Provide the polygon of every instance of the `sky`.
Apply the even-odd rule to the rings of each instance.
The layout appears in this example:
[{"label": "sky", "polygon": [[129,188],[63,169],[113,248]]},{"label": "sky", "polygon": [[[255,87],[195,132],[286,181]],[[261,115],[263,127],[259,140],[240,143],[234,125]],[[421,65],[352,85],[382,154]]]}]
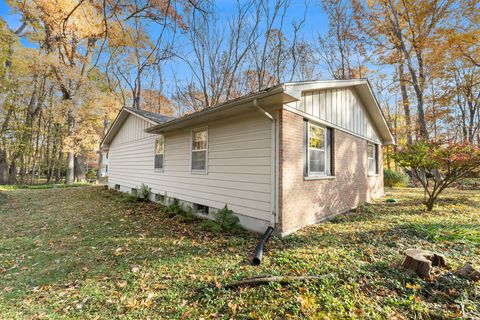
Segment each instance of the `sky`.
[{"label": "sky", "polygon": [[[301,19],[306,11],[306,19],[300,34],[308,41],[314,40],[318,34],[324,34],[328,27],[328,21],[326,15],[323,13],[320,0],[291,0],[291,6],[286,17],[286,25],[292,22]],[[191,78],[191,72],[185,63],[177,59],[165,63],[162,67],[163,80],[164,84],[163,91],[172,92],[176,81],[189,81]],[[0,0],[0,15],[7,23],[12,30],[16,29],[21,25],[20,20],[21,16],[14,13],[4,0]],[[235,1],[231,0],[214,0],[220,20],[234,14],[234,5]],[[36,44],[28,42],[25,38],[21,38],[21,43],[28,47],[36,47]],[[153,36],[159,31],[153,26],[149,31]],[[286,28],[286,37],[292,37],[290,28]],[[152,84],[147,75],[145,81],[147,85]]]}]

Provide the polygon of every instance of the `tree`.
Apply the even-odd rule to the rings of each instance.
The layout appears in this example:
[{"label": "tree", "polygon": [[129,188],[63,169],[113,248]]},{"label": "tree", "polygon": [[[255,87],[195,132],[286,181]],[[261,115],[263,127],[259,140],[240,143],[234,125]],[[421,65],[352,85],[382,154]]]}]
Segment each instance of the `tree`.
[{"label": "tree", "polygon": [[398,60],[403,64],[401,70],[405,67],[408,72],[408,79],[400,79],[400,83],[407,80],[413,89],[416,102],[419,138],[429,140],[429,133],[425,116],[425,93],[428,77],[432,76],[431,71],[436,69],[442,62],[437,50],[447,34],[446,30],[451,29],[449,23],[453,17],[452,5],[454,1],[430,0],[426,1],[412,0],[380,0],[376,1],[369,1],[367,6],[361,1],[354,1],[355,5],[356,18],[359,26],[368,36],[378,51],[384,54],[390,54],[395,50],[403,56]]},{"label": "tree", "polygon": [[462,143],[429,142],[423,141],[416,141],[411,145],[407,145],[403,148],[397,151],[393,156],[397,163],[405,169],[410,171],[414,178],[421,184],[424,189],[425,194],[424,203],[428,211],[431,211],[439,195],[448,187],[472,174],[476,169],[480,168],[480,148],[473,144],[467,142]]},{"label": "tree", "polygon": [[316,52],[320,61],[322,61],[331,77],[335,79],[348,79],[361,78],[366,75],[366,61],[364,49],[360,37],[360,33],[356,26],[352,9],[348,2],[344,0],[341,1],[329,0],[322,2],[323,9],[328,15],[329,26],[327,34],[323,36],[318,35],[318,45]]},{"label": "tree", "polygon": [[[181,5],[186,10],[190,10],[191,2],[184,0],[169,0],[151,1],[136,0],[128,1],[108,2],[109,6],[104,10],[109,13],[103,18],[109,32],[108,43],[110,54],[106,68],[118,81],[126,85],[130,92],[131,107],[138,109],[142,107],[141,100],[145,72],[151,71],[161,63],[173,57],[174,53],[173,48],[177,29],[186,30],[186,26],[181,15],[177,12],[177,5]],[[150,32],[154,27],[156,33]]]}]

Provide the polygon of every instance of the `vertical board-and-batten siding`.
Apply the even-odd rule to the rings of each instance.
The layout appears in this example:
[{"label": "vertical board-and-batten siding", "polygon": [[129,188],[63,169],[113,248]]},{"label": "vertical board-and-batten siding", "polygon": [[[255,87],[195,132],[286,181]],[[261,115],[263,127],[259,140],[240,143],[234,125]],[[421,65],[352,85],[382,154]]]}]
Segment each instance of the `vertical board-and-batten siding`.
[{"label": "vertical board-and-batten siding", "polygon": [[353,88],[340,88],[336,89],[330,89],[302,92],[302,100],[287,105],[291,107],[315,117],[323,121],[334,125],[373,141],[380,143],[380,141],[364,105]]},{"label": "vertical board-and-batten siding", "polygon": [[217,208],[221,208],[226,204],[235,212],[248,217],[270,221],[271,217],[271,176],[272,170],[271,161],[271,125],[269,120],[255,113],[247,116],[241,116],[205,124],[199,127],[208,126],[208,174],[190,173],[190,154],[191,132],[190,128],[165,134],[165,143],[164,170],[160,172],[154,169],[154,143],[157,135],[145,133],[144,129],[153,125],[135,115],[129,115],[110,145],[109,154],[109,184],[111,188],[116,184],[130,188],[138,188],[143,183],[152,188],[152,192],[181,200]]}]

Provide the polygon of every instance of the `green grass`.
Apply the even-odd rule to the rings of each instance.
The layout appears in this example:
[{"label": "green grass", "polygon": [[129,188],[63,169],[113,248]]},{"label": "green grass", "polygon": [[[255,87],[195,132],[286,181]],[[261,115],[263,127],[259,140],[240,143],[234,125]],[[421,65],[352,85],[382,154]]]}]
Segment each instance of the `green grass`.
[{"label": "green grass", "polygon": [[[396,189],[388,192],[387,197],[398,199],[398,203],[387,203],[382,199],[362,207],[352,214],[339,216],[328,222],[307,228],[284,239],[273,238],[267,245],[265,259],[259,267],[252,267],[249,263],[259,236],[244,232],[234,234],[205,232],[197,219],[190,223],[179,216],[169,218],[162,208],[152,203],[125,201],[123,196],[95,187],[84,188],[12,189],[0,192],[0,313],[3,318],[59,318],[95,319],[198,318],[276,319],[299,318],[362,318],[366,319],[405,318],[480,318],[480,285],[458,277],[452,272],[467,261],[480,268],[480,194],[476,191],[448,190],[432,213],[426,213],[420,203],[422,195],[418,189]],[[422,280],[400,268],[403,250],[413,247],[435,250],[446,255],[450,263],[448,270],[437,270],[431,281]],[[293,283],[287,286],[275,284],[231,290],[222,289],[221,285],[246,277],[265,274],[278,275],[326,275],[321,280]]]},{"label": "green grass", "polygon": [[46,183],[29,185],[27,184],[5,185],[0,185],[0,191],[4,191],[20,189],[33,189],[31,190],[40,189],[52,189],[63,188],[82,187],[89,186],[93,185],[91,183],[83,182],[76,182],[69,185],[68,185],[61,183],[58,184],[54,183]]}]

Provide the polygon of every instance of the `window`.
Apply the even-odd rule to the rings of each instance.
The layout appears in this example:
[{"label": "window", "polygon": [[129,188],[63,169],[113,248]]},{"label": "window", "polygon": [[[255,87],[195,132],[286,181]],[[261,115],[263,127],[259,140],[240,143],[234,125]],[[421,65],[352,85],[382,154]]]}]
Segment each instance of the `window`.
[{"label": "window", "polygon": [[166,197],[165,195],[157,193],[156,195],[155,193],[155,201],[158,202],[162,203],[163,204],[165,203]]},{"label": "window", "polygon": [[330,150],[331,146],[331,131],[327,128],[308,123],[307,130],[307,140],[306,147],[307,145],[306,166],[307,176],[326,176],[331,175],[331,154]]},{"label": "window", "polygon": [[193,130],[192,133],[191,158],[191,170],[194,172],[207,172],[207,162],[208,140],[208,131],[206,127],[201,129]]},{"label": "window", "polygon": [[377,145],[372,143],[368,143],[367,149],[368,165],[368,174],[374,174],[372,175],[378,174],[378,154]]},{"label": "window", "polygon": [[194,204],[194,208],[196,213],[200,213],[206,215],[210,214],[209,213],[209,207],[204,205],[198,204]]},{"label": "window", "polygon": [[119,191],[120,189],[120,185],[119,184],[115,184],[115,190]]},{"label": "window", "polygon": [[155,139],[155,152],[154,165],[154,169],[159,169],[163,170],[164,162],[164,138],[165,137],[161,136],[159,138]]},{"label": "window", "polygon": [[138,192],[139,191],[135,188],[131,188],[131,195],[136,196],[137,196]]},{"label": "window", "polygon": [[105,168],[105,173],[109,172],[108,171],[108,165],[106,165]]}]

